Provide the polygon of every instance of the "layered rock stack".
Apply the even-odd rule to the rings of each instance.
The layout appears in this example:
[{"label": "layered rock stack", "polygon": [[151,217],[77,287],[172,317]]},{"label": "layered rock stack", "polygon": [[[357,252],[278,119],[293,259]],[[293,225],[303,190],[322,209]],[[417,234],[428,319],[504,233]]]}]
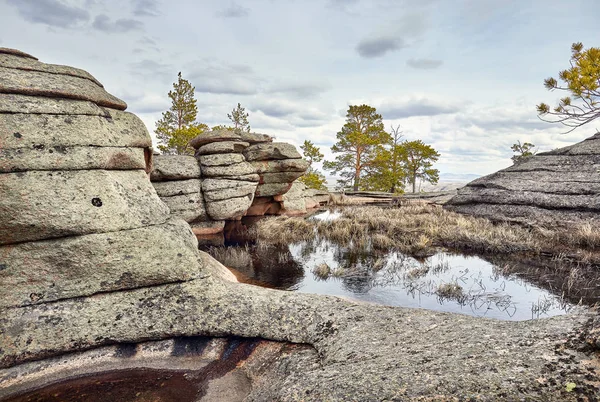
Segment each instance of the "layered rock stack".
[{"label": "layered rock stack", "polygon": [[566,225],[585,222],[600,225],[600,133],[574,145],[528,157],[510,167],[471,182],[465,187],[459,190],[457,195],[447,202],[445,207],[457,212],[484,217],[497,221],[508,221],[531,225]]},{"label": "layered rock stack", "polygon": [[[168,207],[161,202],[147,177],[151,159],[151,140],[142,121],[134,115],[124,111],[126,104],[105,91],[102,85],[87,72],[75,68],[41,63],[31,56],[11,49],[0,48],[0,308],[28,306],[76,297],[190,279],[201,276],[201,269],[195,249],[196,241],[185,222],[170,217]],[[157,244],[152,248],[139,248],[140,239]],[[168,267],[171,261],[180,261],[180,265]]]},{"label": "layered rock stack", "polygon": [[[189,143],[196,149],[196,157],[201,167],[203,178],[202,188],[209,218],[214,221],[235,220],[241,219],[252,203],[259,180],[256,170],[245,158],[242,152],[251,144],[243,140],[241,134],[230,130],[205,132]],[[260,137],[259,141],[267,141],[271,139]],[[246,139],[250,139],[250,135],[246,132]]]},{"label": "layered rock stack", "polygon": [[288,192],[297,178],[304,174],[309,163],[302,159],[294,146],[286,143],[274,142],[272,138],[263,134],[240,132],[229,130],[217,130],[204,133],[189,142],[195,150],[195,157],[162,155],[155,156],[154,167],[151,178],[161,199],[170,207],[173,214],[182,218],[189,223],[196,234],[212,234],[223,229],[225,221],[238,220],[245,216],[288,213],[295,214],[307,212],[302,200],[288,201],[288,207],[284,206],[283,195]]},{"label": "layered rock stack", "polygon": [[[283,197],[291,188],[296,179],[303,175],[309,167],[308,162],[304,160],[293,145],[281,142],[275,143],[257,144],[249,147],[243,152],[246,158],[255,168],[260,177],[260,181],[252,207],[248,210],[247,215],[251,216],[286,213],[286,209],[282,205]],[[289,212],[295,213],[297,206],[295,206]]]}]

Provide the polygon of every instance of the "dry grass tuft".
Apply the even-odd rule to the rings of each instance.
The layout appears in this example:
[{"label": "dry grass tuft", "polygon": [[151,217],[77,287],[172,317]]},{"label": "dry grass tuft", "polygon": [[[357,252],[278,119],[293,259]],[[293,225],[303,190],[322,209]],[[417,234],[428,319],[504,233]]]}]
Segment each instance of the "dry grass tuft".
[{"label": "dry grass tuft", "polygon": [[331,273],[331,269],[328,264],[324,263],[318,265],[313,269],[313,273],[318,279],[323,280],[327,280],[329,277]]},{"label": "dry grass tuft", "polygon": [[456,283],[445,283],[439,285],[435,292],[438,296],[445,299],[454,300],[460,300],[464,295],[462,287]]}]

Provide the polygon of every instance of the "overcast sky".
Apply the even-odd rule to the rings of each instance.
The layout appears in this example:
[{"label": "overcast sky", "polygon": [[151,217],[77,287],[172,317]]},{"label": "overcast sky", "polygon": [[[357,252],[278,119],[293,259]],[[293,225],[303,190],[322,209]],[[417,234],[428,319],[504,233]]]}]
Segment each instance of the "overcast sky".
[{"label": "overcast sky", "polygon": [[310,138],[330,158],[329,149],[343,123],[348,104],[368,103],[381,112],[386,126],[401,124],[406,140],[420,139],[436,148],[442,155],[437,165],[442,173],[485,175],[510,165],[510,145],[518,140],[532,142],[542,151],[580,141],[600,129],[600,122],[564,136],[564,128],[539,121],[534,108],[541,100],[553,104],[561,94],[545,91],[542,80],[567,67],[572,42],[581,41],[585,47],[600,46],[599,0],[517,0],[237,0],[0,0],[0,46],[21,49],[45,62],[70,65],[87,70],[100,80],[108,91],[128,102],[128,110],[139,115],[152,133],[155,122],[170,105],[167,94],[180,71],[196,88],[200,121],[209,125],[227,124],[227,114],[239,101],[249,112],[252,129],[298,145]]}]

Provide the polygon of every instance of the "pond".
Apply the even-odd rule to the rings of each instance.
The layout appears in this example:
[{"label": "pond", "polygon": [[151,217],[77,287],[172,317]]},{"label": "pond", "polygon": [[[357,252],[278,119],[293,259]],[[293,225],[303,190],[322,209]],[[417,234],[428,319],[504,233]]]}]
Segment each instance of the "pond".
[{"label": "pond", "polygon": [[[318,237],[313,240],[286,245],[257,244],[245,230],[245,225],[237,225],[235,229],[226,231],[224,246],[208,248],[209,253],[234,272],[240,281],[266,287],[301,292],[341,296],[353,300],[384,305],[419,308],[506,320],[525,320],[564,314],[577,307],[577,302],[566,300],[561,292],[552,292],[510,271],[502,259],[493,263],[481,257],[461,255],[443,251],[426,258],[416,258],[393,251],[384,252],[343,247]],[[310,219],[336,219],[336,213],[327,211]]]}]

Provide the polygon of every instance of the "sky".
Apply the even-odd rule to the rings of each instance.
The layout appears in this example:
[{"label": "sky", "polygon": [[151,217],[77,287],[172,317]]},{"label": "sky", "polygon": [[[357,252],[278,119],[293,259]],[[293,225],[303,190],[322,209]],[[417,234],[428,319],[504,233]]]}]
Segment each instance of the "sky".
[{"label": "sky", "polygon": [[153,136],[155,123],[171,105],[167,95],[179,72],[195,86],[199,121],[210,126],[228,123],[227,115],[239,102],[249,112],[251,129],[300,146],[304,140],[312,140],[331,161],[330,148],[344,123],[348,106],[366,103],[377,108],[386,127],[401,125],[405,140],[422,140],[442,154],[436,166],[443,174],[488,174],[511,165],[511,145],[517,141],[534,143],[541,152],[582,141],[600,129],[599,121],[564,135],[566,128],[538,120],[535,105],[543,101],[552,105],[564,94],[545,90],[543,80],[568,67],[571,43],[582,41],[585,47],[600,46],[599,0],[526,0],[234,0],[0,0],[0,46],[22,50],[47,63],[71,65],[91,72],[111,93],[129,103],[128,110],[140,116]]}]

